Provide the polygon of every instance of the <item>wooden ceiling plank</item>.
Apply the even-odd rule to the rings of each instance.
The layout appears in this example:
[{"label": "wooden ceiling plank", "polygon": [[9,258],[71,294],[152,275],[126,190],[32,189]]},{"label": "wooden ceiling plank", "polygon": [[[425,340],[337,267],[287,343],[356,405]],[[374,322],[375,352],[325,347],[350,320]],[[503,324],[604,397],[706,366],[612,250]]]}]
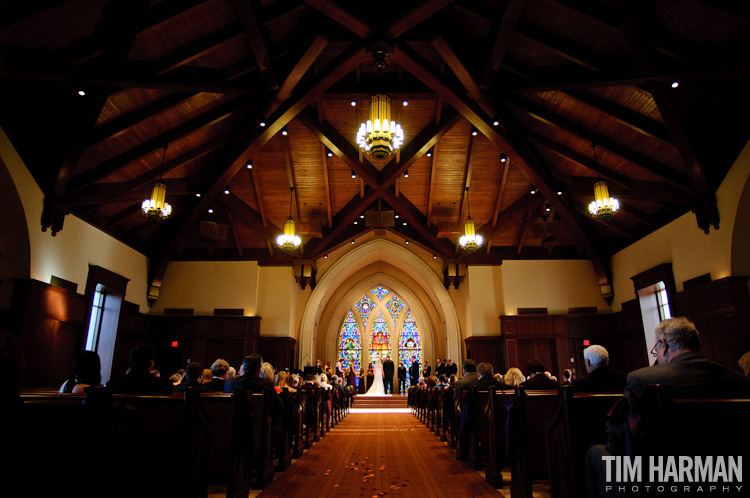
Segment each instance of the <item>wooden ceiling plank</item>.
[{"label": "wooden ceiling plank", "polygon": [[[667,204],[690,205],[695,203],[696,199],[695,197],[679,189],[671,188],[663,183],[651,181],[632,180],[628,189],[614,189],[610,188],[611,194],[620,199],[642,201],[655,202],[661,204]],[[571,195],[582,196],[589,196],[593,198],[593,183],[597,180],[596,177],[572,177],[570,182],[566,187],[566,192]]]},{"label": "wooden ceiling plank", "polygon": [[247,43],[255,58],[259,70],[268,90],[276,90],[279,88],[277,79],[267,49],[263,34],[259,26],[254,7],[251,3],[251,0],[233,0],[232,3],[242,24]]},{"label": "wooden ceiling plank", "polygon": [[[111,77],[118,73],[134,41],[138,31],[138,25],[151,4],[151,0],[142,0],[130,1],[122,0],[112,5],[102,20],[102,26],[107,26],[109,30],[109,36],[102,73]],[[51,192],[53,199],[62,199],[74,174],[90,134],[93,130],[110,93],[109,86],[103,86],[95,89],[89,95],[83,110],[80,114],[77,125],[68,123],[72,130],[70,138],[65,141],[67,149],[62,155],[62,161],[57,169]]]},{"label": "wooden ceiling plank", "polygon": [[433,222],[433,217],[432,213],[433,209],[434,197],[435,184],[437,180],[437,176],[435,173],[435,165],[437,160],[438,154],[438,148],[436,144],[433,148],[432,156],[430,166],[430,181],[428,195],[427,223],[430,224]]},{"label": "wooden ceiling plank", "polygon": [[432,39],[431,44],[450,68],[467,91],[469,96],[475,101],[486,114],[492,117],[497,114],[492,105],[485,97],[483,92],[461,60],[448,44],[443,37],[437,36]]},{"label": "wooden ceiling plank", "polygon": [[237,31],[234,26],[229,26],[215,33],[212,33],[199,40],[193,42],[161,58],[156,64],[155,74],[162,75],[188,64],[197,59],[214,51],[219,49],[225,45],[242,37],[242,33]]},{"label": "wooden ceiling plank", "polygon": [[421,157],[434,147],[445,134],[456,124],[462,119],[462,116],[452,108],[443,109],[439,122],[432,121],[401,149],[401,161],[392,160],[380,171],[379,178],[379,185],[383,188],[388,188],[407,170]]},{"label": "wooden ceiling plank", "polygon": [[235,214],[237,220],[247,225],[254,230],[258,232],[268,241],[275,243],[275,238],[282,231],[274,225],[270,223],[266,226],[262,222],[261,216],[241,199],[231,192],[229,194],[223,195],[216,198],[216,202],[230,212]]},{"label": "wooden ceiling plank", "polygon": [[103,179],[110,175],[115,173],[130,163],[139,159],[163,147],[167,144],[196,132],[205,127],[210,126],[230,117],[234,113],[244,110],[251,103],[251,98],[247,96],[232,100],[177,126],[162,134],[144,142],[122,154],[100,164],[76,176],[71,183],[68,193],[73,193],[90,184]]},{"label": "wooden ceiling plank", "polygon": [[689,182],[682,174],[657,162],[635,152],[607,137],[590,130],[579,124],[543,108],[525,99],[509,96],[505,100],[537,120],[546,124],[551,124],[579,137],[627,160],[642,169],[679,188],[692,192]]},{"label": "wooden ceiling plank", "polygon": [[566,39],[544,31],[526,22],[519,21],[516,27],[516,33],[532,40],[571,62],[593,72],[600,72],[608,61],[594,52],[572,44]]},{"label": "wooden ceiling plank", "polygon": [[382,199],[397,211],[402,218],[423,237],[426,239],[433,251],[437,252],[447,258],[454,257],[453,246],[444,240],[437,237],[437,232],[436,228],[427,224],[426,216],[421,213],[405,196],[396,197],[392,189],[384,189],[379,191]]},{"label": "wooden ceiling plank", "polygon": [[456,0],[428,0],[418,6],[399,20],[390,25],[385,32],[386,37],[392,40],[398,38],[411,29],[438,12],[452,4]]},{"label": "wooden ceiling plank", "polygon": [[305,52],[289,73],[279,88],[277,93],[272,102],[271,106],[265,111],[268,116],[291,95],[292,91],[300,81],[322,52],[328,45],[328,40],[321,36],[317,36],[309,46]]},{"label": "wooden ceiling plank", "polygon": [[142,209],[140,201],[123,210],[109,217],[107,224],[108,227],[113,227],[124,221],[124,220],[137,213],[142,213]]},{"label": "wooden ceiling plank", "polygon": [[497,222],[493,224],[492,219],[481,227],[477,229],[477,232],[483,235],[486,240],[490,240],[496,237],[505,226],[511,222],[525,215],[530,211],[537,207],[542,201],[538,195],[527,193],[520,197],[500,213],[498,217]]},{"label": "wooden ceiling plank", "polygon": [[176,169],[192,161],[211,153],[227,144],[231,138],[231,134],[225,134],[208,141],[185,153],[166,161],[162,167],[154,168],[136,178],[129,181],[130,189],[134,190],[153,182],[171,170]]},{"label": "wooden ceiling plank", "polygon": [[142,123],[160,114],[171,110],[188,101],[194,94],[187,92],[175,92],[164,97],[152,103],[113,121],[95,129],[92,133],[87,145],[90,147],[106,140],[114,139],[132,129]]},{"label": "wooden ceiling plank", "polygon": [[303,0],[303,2],[359,36],[361,38],[366,40],[371,38],[375,32],[365,23],[352,15],[330,0]]},{"label": "wooden ceiling plank", "polygon": [[511,0],[507,2],[502,19],[498,27],[482,80],[480,87],[483,90],[490,90],[494,85],[498,73],[502,66],[505,55],[507,52],[514,32],[524,6],[526,0]]},{"label": "wooden ceiling plank", "polygon": [[[97,205],[121,202],[133,202],[144,199],[150,196],[151,192],[151,186],[144,186],[135,190],[131,190],[129,181],[123,182],[113,182],[92,184],[66,199],[66,206],[72,206]],[[192,193],[192,186],[187,179],[182,178],[178,179],[163,179],[161,182],[167,186],[167,192],[169,196],[186,195]]]},{"label": "wooden ceiling plank", "polygon": [[523,236],[527,226],[530,221],[534,211],[529,211],[524,218],[523,222],[517,237],[515,245],[516,249],[516,254],[520,254],[523,247]]},{"label": "wooden ceiling plank", "polygon": [[329,226],[332,226],[333,222],[331,200],[330,185],[328,171],[328,159],[325,146],[321,143],[320,145],[322,161],[321,161],[323,166],[322,170],[324,182],[325,190],[325,198],[327,217]]},{"label": "wooden ceiling plank", "polygon": [[34,17],[66,3],[70,0],[37,0],[39,1],[9,2],[10,5],[0,8],[0,29],[3,29],[20,24]]},{"label": "wooden ceiling plank", "polygon": [[[679,152],[685,164],[685,170],[697,194],[702,199],[711,193],[693,143],[700,143],[689,136],[684,121],[674,94],[669,92],[665,84],[649,83],[648,90],[652,95]],[[652,7],[646,6],[642,1],[633,1],[625,2],[617,0],[612,0],[620,21],[623,32],[630,46],[638,66],[642,73],[648,74],[658,67],[649,43],[649,29],[646,25],[647,20],[656,20],[656,14]],[[718,227],[718,219],[715,226]]]},{"label": "wooden ceiling plank", "polygon": [[607,289],[611,284],[611,272],[607,261],[589,237],[589,233],[583,228],[575,213],[562,196],[558,196],[556,190],[550,187],[551,183],[546,173],[549,169],[539,157],[538,153],[530,150],[518,131],[513,128],[512,136],[508,125],[516,121],[506,108],[498,109],[499,117],[507,131],[494,126],[473,107],[446,85],[443,80],[424,65],[409,47],[400,45],[394,54],[394,60],[435,91],[448,103],[455,108],[495,145],[502,149],[512,146],[514,153],[520,155],[519,168],[530,181],[541,190],[542,195],[553,205],[580,244],[584,247],[591,261],[602,289]]},{"label": "wooden ceiling plank", "polygon": [[659,123],[647,118],[641,114],[633,111],[625,107],[620,106],[593,93],[581,90],[570,90],[562,92],[577,100],[610,116],[623,125],[645,136],[656,138],[668,144],[673,144],[673,140],[669,133],[668,129]]},{"label": "wooden ceiling plank", "polygon": [[353,45],[327,65],[310,85],[300,91],[298,95],[289,99],[266,121],[267,126],[260,128],[251,123],[247,133],[243,133],[228,157],[228,166],[218,173],[215,180],[206,193],[181,220],[174,230],[167,234],[168,240],[152,260],[149,279],[153,286],[160,287],[170,258],[177,248],[181,234],[196,221],[199,216],[220,191],[261,147],[332,85],[368,58],[368,54],[361,45]]}]

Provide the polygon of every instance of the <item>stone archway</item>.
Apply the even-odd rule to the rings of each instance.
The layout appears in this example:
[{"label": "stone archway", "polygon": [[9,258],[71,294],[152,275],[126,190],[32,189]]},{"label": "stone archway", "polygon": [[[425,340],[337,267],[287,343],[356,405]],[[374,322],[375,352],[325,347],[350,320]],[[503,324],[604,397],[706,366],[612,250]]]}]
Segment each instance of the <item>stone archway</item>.
[{"label": "stone archway", "polygon": [[445,350],[448,357],[461,358],[461,336],[458,318],[452,301],[440,278],[426,263],[410,251],[395,243],[384,239],[376,239],[356,248],[340,258],[323,274],[308,301],[303,314],[299,334],[299,359],[315,358],[315,339],[318,334],[319,321],[321,314],[334,292],[355,273],[373,262],[382,261],[386,262],[408,275],[424,290],[442,321],[442,330],[432,330],[431,336],[435,338],[444,337],[446,341]]}]

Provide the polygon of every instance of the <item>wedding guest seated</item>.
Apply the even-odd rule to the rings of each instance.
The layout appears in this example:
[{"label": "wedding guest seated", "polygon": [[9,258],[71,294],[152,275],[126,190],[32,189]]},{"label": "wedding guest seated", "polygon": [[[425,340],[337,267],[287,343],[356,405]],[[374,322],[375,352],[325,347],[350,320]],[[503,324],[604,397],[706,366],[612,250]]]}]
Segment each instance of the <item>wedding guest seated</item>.
[{"label": "wedding guest seated", "polygon": [[479,378],[477,372],[477,365],[472,359],[466,359],[463,364],[463,377],[459,380],[455,381],[454,385],[456,388],[454,392],[454,400],[458,397],[459,388],[475,386]]},{"label": "wedding guest seated", "polygon": [[203,382],[204,378],[204,368],[202,363],[198,362],[191,362],[187,367],[183,382],[174,388],[174,392],[185,392],[188,387],[193,387],[198,389],[202,392],[206,391],[206,384]]},{"label": "wedding guest seated", "polygon": [[437,378],[433,376],[432,376],[425,378],[425,383],[426,387],[435,387],[437,384]]},{"label": "wedding guest seated", "polygon": [[226,380],[233,379],[237,377],[237,371],[233,366],[229,366],[229,368],[227,372],[227,379],[224,380]]},{"label": "wedding guest seated", "polygon": [[738,362],[738,366],[742,369],[743,372],[746,377],[750,377],[750,351],[748,351],[740,358]]},{"label": "wedding guest seated", "polygon": [[[242,386],[250,390],[261,389],[267,387],[274,388],[274,382],[268,378],[261,378],[260,374],[263,361],[259,354],[253,353],[245,357],[239,372],[239,376],[226,382],[224,388],[224,393],[232,393],[235,386]],[[273,388],[272,391],[270,411],[273,417],[281,417],[285,411],[282,400]],[[271,375],[273,370],[271,366]]]},{"label": "wedding guest seated", "polygon": [[183,378],[183,374],[182,374],[178,372],[173,374],[169,377],[169,381],[174,385],[172,386],[177,386],[182,382]]},{"label": "wedding guest seated", "polygon": [[570,369],[565,369],[563,372],[563,385],[572,385],[572,370]]},{"label": "wedding guest seated", "polygon": [[209,385],[209,390],[215,392],[224,392],[224,384],[227,379],[230,366],[226,360],[222,359],[216,359],[211,367],[212,379]]},{"label": "wedding guest seated", "polygon": [[478,379],[475,385],[476,389],[483,390],[489,389],[489,387],[494,386],[502,388],[503,384],[495,378],[493,374],[494,370],[492,365],[487,362],[483,362],[477,365],[477,369]]},{"label": "wedding guest seated", "polygon": [[622,392],[625,386],[625,375],[611,371],[608,366],[609,360],[609,355],[607,350],[603,347],[599,345],[592,345],[584,349],[584,357],[587,374],[573,381],[576,392]]},{"label": "wedding guest seated", "polygon": [[155,363],[155,347],[149,344],[141,344],[134,347],[129,353],[130,370],[123,378],[110,380],[106,385],[113,393],[134,394],[170,394],[174,391],[174,387],[169,380],[153,376],[150,372]]},{"label": "wedding guest seated", "polygon": [[521,370],[516,367],[511,367],[506,373],[503,377],[503,381],[505,385],[512,389],[519,386],[526,380],[521,371]]},{"label": "wedding guest seated", "polygon": [[448,387],[449,383],[448,379],[445,374],[441,374],[438,378],[437,386],[440,387]]},{"label": "wedding guest seated", "polygon": [[65,393],[82,394],[87,387],[101,385],[101,372],[100,359],[97,353],[92,351],[83,351],[73,360],[71,376],[64,382],[58,393]]},{"label": "wedding guest seated", "polygon": [[531,360],[528,364],[527,371],[528,369],[529,376],[526,381],[520,385],[528,390],[557,390],[559,386],[558,382],[551,380],[545,373],[544,365],[538,360]]},{"label": "wedding guest seated", "polygon": [[502,384],[503,383],[503,379],[502,374],[498,373],[496,373],[495,372],[494,377],[498,382]]},{"label": "wedding guest seated", "polygon": [[330,389],[333,387],[327,381],[327,377],[325,373],[321,373],[321,374],[317,376],[317,385],[322,388],[326,389]]},{"label": "wedding guest seated", "polygon": [[213,380],[213,376],[212,372],[210,368],[204,368],[203,377],[203,378],[202,382],[205,384],[209,384]]},{"label": "wedding guest seated", "polygon": [[295,383],[292,375],[284,371],[280,371],[277,375],[277,386],[282,390],[285,388],[287,388],[289,392],[295,393],[297,390],[295,387]]}]

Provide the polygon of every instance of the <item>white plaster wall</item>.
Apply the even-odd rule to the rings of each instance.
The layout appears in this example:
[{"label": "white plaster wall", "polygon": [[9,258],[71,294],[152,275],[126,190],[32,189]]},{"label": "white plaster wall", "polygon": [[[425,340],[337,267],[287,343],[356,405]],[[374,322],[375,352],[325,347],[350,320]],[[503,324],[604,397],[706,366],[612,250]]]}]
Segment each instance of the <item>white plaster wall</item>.
[{"label": "white plaster wall", "polygon": [[547,307],[549,314],[565,314],[572,307],[597,307],[600,313],[611,312],[610,308],[601,296],[599,285],[592,265],[589,260],[507,260],[503,262],[502,277],[502,295],[504,299],[504,313],[510,315],[516,314],[518,308]]},{"label": "white plaster wall", "polygon": [[272,336],[295,337],[292,328],[296,322],[296,295],[295,286],[297,286],[291,267],[260,267],[259,287],[257,315],[262,317],[260,328],[261,336]]},{"label": "white plaster wall", "polygon": [[470,298],[468,301],[470,309],[470,328],[467,332],[467,336],[494,335],[500,335],[500,327],[499,316],[503,313],[504,307],[502,285],[502,266],[470,266],[468,272],[466,284],[468,285]]},{"label": "white plaster wall", "polygon": [[145,256],[71,214],[66,217],[63,228],[54,238],[50,231],[42,232],[40,223],[43,206],[44,195],[3,131],[0,128],[0,155],[12,178],[22,202],[29,232],[30,254],[30,278],[49,283],[52,275],[77,283],[79,293],[83,292],[88,275],[88,264],[100,266],[129,279],[125,299],[139,305],[141,312],[147,311],[147,283],[148,261]]},{"label": "white plaster wall", "polygon": [[256,261],[173,261],[167,267],[159,297],[150,312],[154,314],[162,314],[165,308],[194,308],[195,314],[212,315],[215,308],[242,308],[246,316],[256,316],[258,303],[259,269]]},{"label": "white plaster wall", "polygon": [[623,303],[637,297],[630,277],[663,263],[672,263],[676,287],[678,292],[683,289],[682,282],[709,272],[714,280],[732,275],[732,238],[739,201],[750,172],[750,143],[749,141],[715,194],[721,222],[719,230],[711,229],[708,235],[697,227],[696,219],[694,213],[688,213],[617,253],[611,259],[614,293],[613,310],[620,311]]}]

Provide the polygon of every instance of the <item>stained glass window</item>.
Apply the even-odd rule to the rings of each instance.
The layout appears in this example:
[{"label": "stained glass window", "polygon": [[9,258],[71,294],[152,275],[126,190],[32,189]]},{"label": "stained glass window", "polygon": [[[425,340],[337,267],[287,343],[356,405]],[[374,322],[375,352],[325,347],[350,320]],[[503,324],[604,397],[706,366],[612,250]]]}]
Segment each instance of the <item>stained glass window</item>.
[{"label": "stained glass window", "polygon": [[353,365],[355,372],[359,373],[361,362],[361,340],[359,327],[352,311],[350,310],[344,323],[341,330],[341,337],[339,347],[339,355],[342,360],[342,365],[346,371],[350,365]]},{"label": "stained glass window", "polygon": [[390,339],[388,327],[388,323],[379,309],[377,316],[373,322],[370,345],[370,361],[373,362],[377,357],[383,359],[390,354]]},{"label": "stained glass window", "polygon": [[398,296],[394,294],[392,298],[388,302],[386,306],[394,322],[395,323],[400,313],[406,305]]},{"label": "stained glass window", "polygon": [[362,318],[365,329],[367,326],[367,322],[369,315],[371,311],[375,304],[365,295],[362,299],[355,304],[356,309],[358,310]]},{"label": "stained glass window", "polygon": [[388,294],[391,291],[381,286],[379,286],[374,289],[373,288],[371,292],[377,296],[378,300],[382,300],[384,296]]},{"label": "stained glass window", "polygon": [[399,350],[400,360],[407,369],[407,377],[406,384],[407,388],[419,379],[412,379],[408,370],[415,358],[419,362],[420,368],[424,365],[424,361],[419,330],[415,319],[409,309],[401,329],[399,344]]}]

